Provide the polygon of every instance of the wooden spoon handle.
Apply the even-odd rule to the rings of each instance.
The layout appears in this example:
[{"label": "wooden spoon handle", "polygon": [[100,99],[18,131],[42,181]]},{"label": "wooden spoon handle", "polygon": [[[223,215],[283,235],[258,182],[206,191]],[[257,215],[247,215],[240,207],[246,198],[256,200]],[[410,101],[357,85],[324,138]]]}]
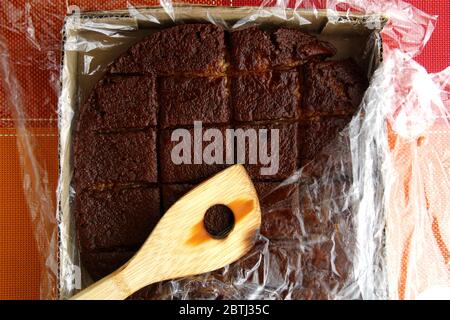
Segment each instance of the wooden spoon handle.
[{"label": "wooden spoon handle", "polygon": [[122,276],[120,272],[122,268],[117,271],[111,274],[90,286],[77,294],[70,299],[73,300],[97,300],[101,299],[112,300],[123,300],[132,294],[135,290],[129,287],[127,283]]},{"label": "wooden spoon handle", "polygon": [[[235,165],[225,170],[199,185],[180,199],[166,212],[139,251],[120,269],[74,296],[73,299],[123,299],[145,286],[156,282],[199,274],[216,270],[230,264],[245,255],[254,244],[255,236],[261,224],[261,212],[256,191],[249,176],[242,165]],[[230,234],[224,239],[214,239],[206,230],[204,226],[204,214],[212,205],[224,205],[233,211],[235,222],[234,227]]]}]

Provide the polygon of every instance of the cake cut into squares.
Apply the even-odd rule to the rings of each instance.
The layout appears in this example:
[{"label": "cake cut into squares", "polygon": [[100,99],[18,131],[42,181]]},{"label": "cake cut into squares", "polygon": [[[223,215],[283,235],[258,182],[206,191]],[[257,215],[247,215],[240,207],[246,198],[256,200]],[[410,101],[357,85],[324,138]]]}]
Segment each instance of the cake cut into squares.
[{"label": "cake cut into squares", "polygon": [[234,120],[240,122],[246,122],[270,120],[297,119],[300,114],[301,92],[301,85],[299,73],[295,71],[274,72],[270,71],[262,74],[254,74],[240,75],[231,79],[231,97],[234,113]]},{"label": "cake cut into squares", "polygon": [[353,115],[357,109],[361,102],[368,85],[368,81],[356,63],[350,59],[345,60],[335,61],[312,62],[306,65],[305,70],[305,75],[303,101],[303,107],[307,113],[313,116],[324,115]]},{"label": "cake cut into squares", "polygon": [[150,75],[146,76],[132,76],[128,77],[116,76],[107,77],[100,81],[94,88],[89,98],[82,109],[78,125],[78,131],[115,131],[125,129],[139,129],[157,125],[157,115],[158,111],[156,95],[156,80],[155,76]]},{"label": "cake cut into squares", "polygon": [[230,33],[230,57],[232,70],[239,71],[247,71],[258,72],[267,71],[271,65],[271,55],[275,48],[274,47],[268,33],[258,27],[250,27],[240,30],[234,31]]},{"label": "cake cut into squares", "polygon": [[235,133],[237,137],[236,140],[237,163],[244,164],[251,178],[255,181],[282,181],[290,177],[296,172],[298,162],[297,123],[270,123],[268,124],[246,124],[237,127]]},{"label": "cake cut into squares", "polygon": [[193,126],[195,121],[201,121],[205,124],[220,124],[229,123],[231,116],[231,111],[228,102],[227,78],[222,77],[218,78],[198,77],[194,78],[178,77],[169,77],[161,79],[159,87],[159,100],[161,107],[160,119],[162,128],[181,126]]},{"label": "cake cut into squares", "polygon": [[309,161],[313,160],[320,152],[323,148],[332,143],[338,135],[347,125],[351,121],[350,117],[339,118],[334,117],[330,118],[322,118],[306,122],[299,125],[299,131],[298,139],[300,164],[303,166]]},{"label": "cake cut into squares", "polygon": [[[235,156],[231,153],[232,149],[232,141],[226,140],[226,130],[229,126],[220,126],[218,127],[202,127],[198,141],[194,132],[195,128],[178,128],[162,130],[160,136],[160,145],[165,147],[160,148],[161,178],[163,183],[189,183],[194,184],[207,179],[229,166],[227,159],[227,154],[230,154],[232,162]],[[205,141],[202,137],[210,132],[214,136],[219,135],[221,138],[217,140],[211,137],[210,141]],[[216,153],[211,151],[216,149],[220,152]],[[207,146],[211,146],[211,149]]]},{"label": "cake cut into squares", "polygon": [[255,187],[259,196],[262,215],[261,228],[261,234],[272,241],[277,240],[300,240],[302,235],[301,228],[301,222],[299,218],[299,191],[297,183],[282,184],[271,182],[255,182]]},{"label": "cake cut into squares", "polygon": [[[300,218],[302,225],[303,234],[305,238],[309,237],[314,238],[321,235],[332,234],[337,228],[342,235],[346,233],[351,234],[352,223],[351,222],[351,205],[348,200],[352,191],[351,185],[351,178],[345,178],[329,177],[326,179],[314,180],[314,183],[310,183],[303,185],[299,188]],[[322,200],[327,198],[327,202]],[[320,206],[316,205],[320,202]]]},{"label": "cake cut into squares", "polygon": [[[280,299],[291,288],[301,285],[303,272],[301,267],[302,257],[301,247],[290,243],[275,243],[271,244],[260,241],[242,258],[230,266],[229,276],[232,283],[241,282],[245,279],[254,285],[261,285],[265,290],[261,290],[262,298]],[[268,294],[273,296],[265,296]]]},{"label": "cake cut into squares", "polygon": [[165,213],[176,201],[177,201],[188,192],[196,186],[192,184],[165,184],[167,185],[162,185],[162,195],[163,207]]},{"label": "cake cut into squares", "polygon": [[156,183],[158,175],[157,171],[156,134],[156,129],[149,129],[145,131],[133,132],[123,132],[112,134],[96,134],[85,132],[79,132],[77,135],[74,150],[74,178],[77,188],[83,189],[87,187],[94,188],[106,184],[123,184],[139,182],[140,183]]},{"label": "cake cut into squares", "polygon": [[274,31],[267,31],[255,26],[231,32],[230,35],[230,51],[231,69],[235,72],[264,72],[272,68],[279,69],[287,69],[301,65],[311,60],[322,60],[335,54],[336,50],[331,44],[324,41],[319,40],[315,37],[297,29],[289,28],[280,28]]},{"label": "cake cut into squares", "polygon": [[81,252],[81,261],[83,265],[86,269],[91,277],[93,281],[97,281],[101,279],[115,271],[128,261],[135,253],[134,251],[120,250],[110,252]]},{"label": "cake cut into squares", "polygon": [[134,187],[136,188],[117,189],[98,191],[85,191],[80,193],[76,199],[76,208],[75,212],[79,242],[83,251],[89,251],[110,250],[119,247],[137,247],[143,244],[161,217],[160,212],[160,193],[158,187]]},{"label": "cake cut into squares", "polygon": [[[320,242],[315,241],[306,246],[302,256],[302,261],[303,277],[301,285],[298,290],[292,291],[293,298],[325,300],[330,298],[345,286],[347,280],[350,274],[352,263],[351,249],[345,248],[339,236],[327,235],[322,235],[322,239],[327,239]],[[346,243],[345,246],[352,246],[354,245]]]},{"label": "cake cut into squares", "polygon": [[291,67],[301,65],[311,60],[322,60],[328,57],[335,55],[336,49],[331,44],[319,40],[314,36],[293,28],[280,28],[271,35],[276,49],[274,50],[271,61],[273,67]]},{"label": "cake cut into squares", "polygon": [[226,68],[225,61],[225,39],[224,30],[220,27],[210,24],[184,24],[165,29],[154,33],[131,47],[124,55],[120,57],[110,66],[109,71],[112,73],[127,74],[144,73],[155,73],[159,75],[189,74],[202,75],[212,75],[223,74]]}]

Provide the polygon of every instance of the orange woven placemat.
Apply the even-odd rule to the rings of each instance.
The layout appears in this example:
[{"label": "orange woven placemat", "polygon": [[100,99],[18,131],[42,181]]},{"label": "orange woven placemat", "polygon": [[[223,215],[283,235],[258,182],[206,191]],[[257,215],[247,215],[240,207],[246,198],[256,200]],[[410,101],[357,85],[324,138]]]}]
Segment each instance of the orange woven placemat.
[{"label": "orange woven placemat", "polygon": [[[37,247],[33,232],[31,218],[23,189],[24,178],[18,150],[15,129],[7,128],[0,128],[0,299],[38,299],[41,280],[41,270],[45,265],[45,257],[41,257],[38,253]],[[51,188],[56,189],[57,169],[57,128],[45,128],[36,130],[33,134],[36,142],[39,146],[39,161],[47,170]]]}]

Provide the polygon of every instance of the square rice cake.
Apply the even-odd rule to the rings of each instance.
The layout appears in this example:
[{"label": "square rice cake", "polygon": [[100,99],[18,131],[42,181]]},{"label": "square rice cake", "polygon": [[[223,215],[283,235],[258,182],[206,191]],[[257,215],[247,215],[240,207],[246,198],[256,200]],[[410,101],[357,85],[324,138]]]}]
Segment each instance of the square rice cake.
[{"label": "square rice cake", "polygon": [[273,67],[292,67],[304,64],[305,63],[310,60],[322,60],[328,57],[335,55],[336,49],[329,43],[317,39],[317,37],[293,28],[280,28],[271,34],[276,50],[273,52],[271,62]]},{"label": "square rice cake", "polygon": [[193,126],[195,121],[201,121],[205,124],[225,124],[230,122],[231,116],[231,111],[228,102],[227,78],[223,77],[216,78],[202,77],[191,78],[181,77],[167,77],[161,79],[159,87],[159,103],[161,107],[160,121],[162,128],[181,126]]},{"label": "square rice cake", "polygon": [[347,125],[351,121],[350,117],[339,118],[337,117],[332,117],[330,118],[321,118],[303,123],[298,126],[299,157],[301,166],[306,164],[317,156],[323,148],[331,144],[333,144],[338,135]]},{"label": "square rice cake", "polygon": [[260,295],[259,299],[282,299],[288,290],[302,283],[303,271],[301,267],[302,259],[301,247],[290,243],[270,243],[260,241],[242,258],[230,265],[229,272],[231,283],[238,284],[245,286],[261,286]]},{"label": "square rice cake", "polygon": [[299,215],[299,191],[297,183],[282,184],[271,182],[256,182],[255,187],[258,193],[262,213],[261,234],[272,241],[277,240],[297,240],[301,239],[302,233],[301,221]]},{"label": "square rice cake", "polygon": [[271,55],[275,48],[270,38],[269,34],[258,27],[252,27],[234,31],[230,33],[230,61],[232,70],[239,71],[263,72],[268,70],[271,65]]},{"label": "square rice cake", "polygon": [[103,79],[96,85],[87,101],[82,108],[78,125],[78,131],[114,131],[126,129],[140,129],[157,125],[157,121],[158,109],[156,95],[156,80],[155,76],[150,75],[146,76],[131,76],[127,77],[119,76],[110,76]]},{"label": "square rice cake", "polygon": [[[297,131],[297,123],[270,123],[268,124],[247,124],[236,127],[236,143],[235,147],[237,155],[236,163],[244,164],[249,174],[254,181],[282,181],[292,176],[297,171],[298,158]],[[276,149],[272,151],[272,144]]]},{"label": "square rice cake", "polygon": [[[226,126],[221,126],[212,128],[203,127],[202,134],[209,132],[220,135],[223,139],[216,140],[213,138],[208,142],[204,141],[201,137],[197,142],[194,133],[194,128],[188,128],[166,129],[161,131],[160,140],[160,151],[161,183],[197,183],[207,179],[229,166],[226,162],[227,158],[227,150],[231,150],[232,142],[226,140]],[[222,151],[217,153],[217,158],[214,149]],[[197,150],[196,146],[201,146]],[[209,145],[213,149],[208,149]],[[235,156],[230,151],[231,156]],[[203,157],[207,154],[209,157]],[[195,154],[198,158],[197,162]],[[205,161],[206,158],[210,159]]]},{"label": "square rice cake", "polygon": [[158,187],[135,187],[137,188],[118,189],[99,191],[83,191],[76,195],[76,204],[75,215],[77,223],[78,239],[83,251],[87,251],[110,250],[119,247],[136,247],[141,246],[160,219],[160,193]]},{"label": "square rice cake", "polygon": [[353,115],[362,101],[365,91],[368,87],[368,81],[356,63],[350,59],[338,61],[326,61],[312,62],[306,65],[304,69],[304,83],[303,106],[307,115],[315,116],[324,115]]},{"label": "square rice cake", "polygon": [[188,74],[205,75],[215,75],[224,73],[225,69],[225,37],[224,30],[220,27],[210,24],[184,24],[161,30],[150,35],[148,37],[134,45],[123,55],[116,60],[109,68],[109,72],[122,74],[153,73],[160,75]]},{"label": "square rice cake", "polygon": [[299,73],[295,71],[274,72],[259,74],[254,74],[240,75],[231,79],[231,99],[234,112],[234,120],[240,122],[248,122],[270,120],[297,119],[300,115],[301,93],[301,85]]},{"label": "square rice cake", "polygon": [[165,184],[167,185],[162,185],[162,195],[163,207],[165,213],[176,201],[177,201],[188,192],[194,188],[195,188],[195,184]]},{"label": "square rice cake", "polygon": [[251,27],[235,31],[230,33],[230,59],[232,72],[264,72],[271,68],[280,69],[290,68],[304,64],[311,60],[322,60],[335,54],[336,50],[331,44],[319,40],[314,36],[293,28],[280,28],[274,31],[267,31],[257,27]]},{"label": "square rice cake", "polygon": [[74,178],[77,189],[80,190],[88,187],[93,188],[108,184],[147,183],[156,183],[158,175],[157,170],[156,137],[156,129],[149,129],[145,131],[133,132],[123,132],[112,134],[96,134],[85,132],[78,133],[76,139],[74,149]]},{"label": "square rice cake", "polygon": [[133,251],[121,250],[117,250],[112,252],[81,252],[81,256],[80,254],[82,264],[87,271],[91,277],[93,281],[97,281],[110,274],[115,271],[129,260],[136,253]]}]

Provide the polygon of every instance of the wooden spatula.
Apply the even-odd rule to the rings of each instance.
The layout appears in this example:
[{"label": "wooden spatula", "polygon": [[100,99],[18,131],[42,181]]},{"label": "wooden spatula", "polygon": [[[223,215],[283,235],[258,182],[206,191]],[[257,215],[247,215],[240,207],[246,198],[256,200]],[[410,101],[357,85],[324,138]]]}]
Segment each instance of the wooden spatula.
[{"label": "wooden spatula", "polygon": [[[241,258],[253,245],[256,233],[261,223],[261,214],[259,202],[254,186],[243,166],[235,165],[223,171],[198,186],[183,197],[168,210],[140,249],[126,264],[110,275],[95,283],[76,295],[71,299],[125,299],[133,293],[147,285],[165,280],[205,273],[224,267]],[[203,220],[206,211],[211,207],[219,204],[224,205],[231,209],[234,215],[234,227],[225,239],[215,239],[205,229]]]}]

